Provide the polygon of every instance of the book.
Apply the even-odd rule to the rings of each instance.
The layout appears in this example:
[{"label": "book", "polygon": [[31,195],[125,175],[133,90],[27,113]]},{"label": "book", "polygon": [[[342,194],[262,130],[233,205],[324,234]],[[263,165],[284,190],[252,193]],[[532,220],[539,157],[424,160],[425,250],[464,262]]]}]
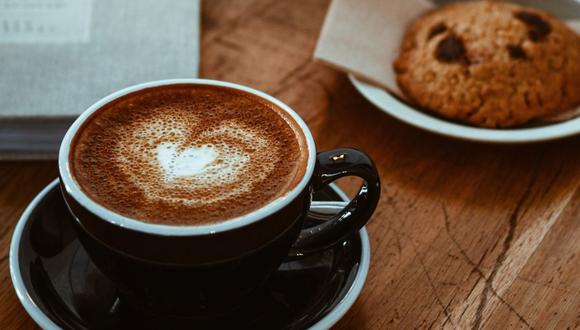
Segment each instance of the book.
[{"label": "book", "polygon": [[128,86],[149,81],[173,78],[193,78],[198,76],[200,5],[198,0],[175,0],[167,1],[145,0],[0,0],[0,159],[55,159],[62,137],[73,120],[92,104],[108,94]]}]

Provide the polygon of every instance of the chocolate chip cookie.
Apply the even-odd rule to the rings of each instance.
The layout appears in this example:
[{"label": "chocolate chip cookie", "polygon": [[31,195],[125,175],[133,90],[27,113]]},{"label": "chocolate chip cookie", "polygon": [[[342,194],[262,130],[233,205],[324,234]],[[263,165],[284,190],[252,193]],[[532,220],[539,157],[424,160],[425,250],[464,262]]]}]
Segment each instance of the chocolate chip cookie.
[{"label": "chocolate chip cookie", "polygon": [[544,11],[512,4],[497,2],[478,1],[451,4],[437,8],[414,21],[408,29],[403,41],[399,57],[394,63],[398,84],[411,102],[449,118],[484,127],[508,127],[522,124],[539,117],[560,112],[580,105],[580,36],[563,23]]}]

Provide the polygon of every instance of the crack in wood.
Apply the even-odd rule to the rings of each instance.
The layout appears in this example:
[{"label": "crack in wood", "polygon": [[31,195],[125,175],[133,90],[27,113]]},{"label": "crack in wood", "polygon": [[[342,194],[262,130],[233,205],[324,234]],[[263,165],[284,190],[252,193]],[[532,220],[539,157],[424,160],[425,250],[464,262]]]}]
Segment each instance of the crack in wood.
[{"label": "crack in wood", "polygon": [[467,310],[469,306],[470,305],[466,305],[463,310],[459,317],[459,319],[461,319]]},{"label": "crack in wood", "polygon": [[[441,326],[442,329],[449,321],[455,328],[455,326],[452,321],[451,317],[451,313],[449,313],[444,321]],[[453,294],[453,295],[450,300],[445,307],[445,309],[448,309],[451,304],[455,298],[457,294],[458,291],[456,289]]]},{"label": "crack in wood", "polygon": [[[444,203],[442,203],[442,209],[444,214],[445,226],[448,235],[451,240],[455,246],[460,252],[466,262],[473,267],[478,275],[485,281],[486,287],[491,294],[492,294],[513,313],[517,316],[520,321],[526,325],[530,329],[534,329],[525,318],[510,304],[493,288],[492,283],[475,262],[468,256],[466,252],[451,232],[449,215],[447,211],[446,207]],[[464,314],[469,306],[466,306],[460,315],[460,319]],[[528,188],[532,186],[529,184]],[[528,189],[526,189],[525,196]],[[476,329],[475,326],[471,328]],[[518,203],[519,206],[522,203]],[[533,181],[534,179],[530,180]]]},{"label": "crack in wood", "polygon": [[480,258],[476,265],[474,265],[472,271],[471,270],[470,275],[476,272],[476,268],[477,269],[481,270],[481,265],[485,258],[489,250],[490,249],[486,249]]},{"label": "crack in wood", "polygon": [[[471,296],[471,295],[479,283],[481,279],[481,277],[477,279],[472,287],[469,291],[467,295],[467,297]],[[475,270],[475,266],[474,268],[474,272],[478,272]],[[479,271],[478,274],[479,276]],[[473,275],[473,272],[472,273]]]},{"label": "crack in wood", "polygon": [[432,329],[434,324],[438,318],[439,314],[438,314],[436,318],[432,321],[427,329],[430,330]]},{"label": "crack in wood", "polygon": [[[450,314],[448,308],[450,302],[446,305],[444,305],[437,291],[433,281],[431,277],[428,272],[423,260],[423,259],[419,253],[417,253],[417,257],[421,265],[423,271],[425,275],[434,294],[436,300],[442,309],[444,314],[447,320],[448,318],[453,326]],[[438,318],[438,315],[435,320],[435,322]]]},{"label": "crack in wood", "polygon": [[[579,293],[568,290],[544,283],[530,279],[522,277],[518,275],[516,275],[516,279],[532,284],[533,284],[547,288],[567,293],[567,294],[576,295]],[[580,291],[580,289],[577,290]]]},{"label": "crack in wood", "polygon": [[447,255],[449,257],[455,260],[460,260],[461,258],[455,255],[448,252]]},{"label": "crack in wood", "polygon": [[[429,247],[432,251],[449,257],[455,260],[460,260],[462,258],[449,252],[443,252],[439,250],[439,248],[434,246],[428,242],[422,241],[404,232],[395,229],[389,222],[386,229],[389,231],[392,231],[395,236],[400,240],[401,237],[404,237],[416,246],[424,246]],[[413,249],[416,251],[416,248]]]},{"label": "crack in wood", "polygon": [[[480,329],[483,321],[483,312],[489,300],[489,296],[493,282],[505,260],[507,256],[507,253],[511,247],[518,221],[522,212],[525,212],[523,205],[528,199],[537,175],[537,170],[535,170],[533,175],[529,181],[527,186],[513,211],[510,216],[509,221],[509,227],[508,232],[503,242],[502,250],[496,259],[494,266],[488,278],[485,283],[486,284],[482,293],[479,305],[476,312],[474,324],[472,329]],[[525,322],[528,327],[531,326]]]}]

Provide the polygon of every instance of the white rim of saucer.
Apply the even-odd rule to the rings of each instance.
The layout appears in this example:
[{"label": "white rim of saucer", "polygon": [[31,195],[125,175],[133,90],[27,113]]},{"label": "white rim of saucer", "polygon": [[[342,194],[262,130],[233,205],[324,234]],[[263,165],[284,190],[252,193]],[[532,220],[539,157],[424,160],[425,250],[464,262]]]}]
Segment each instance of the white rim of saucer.
[{"label": "white rim of saucer", "polygon": [[329,329],[341,319],[353,305],[363,289],[368,273],[370,265],[370,259],[371,253],[368,233],[365,226],[359,230],[359,236],[361,240],[361,257],[355,278],[347,293],[337,305],[325,316],[309,328],[311,330],[324,330]]},{"label": "white rim of saucer", "polygon": [[491,129],[472,127],[451,122],[431,116],[413,108],[397,99],[384,89],[362,81],[353,75],[349,73],[348,78],[358,91],[369,101],[381,110],[402,121],[413,126],[438,134],[450,137],[473,141],[492,143],[501,143],[512,144],[537,142],[558,139],[571,136],[580,133],[580,117],[557,123],[552,123],[539,127],[512,129]]},{"label": "white rim of saucer", "polygon": [[[9,265],[11,278],[18,298],[26,311],[37,324],[37,325],[46,330],[57,330],[61,328],[50,319],[36,304],[30,296],[24,283],[20,269],[19,254],[20,243],[25,225],[29,220],[32,213],[49,192],[56,188],[60,179],[55,179],[44,188],[29,204],[21,216],[16,226],[11,240],[10,249]],[[359,230],[359,236],[361,240],[361,253],[359,265],[354,279],[347,293],[333,309],[316,323],[310,327],[310,330],[318,330],[329,329],[341,319],[352,306],[360,294],[366,281],[370,265],[370,244],[367,229],[364,227]],[[331,183],[330,187],[345,201],[349,201],[349,199],[343,191],[335,185]],[[323,209],[332,210],[337,210],[337,207],[330,206],[326,208],[316,208],[323,212]]]},{"label": "white rim of saucer", "polygon": [[[71,125],[64,137],[59,150],[58,163],[60,176],[69,195],[84,207],[100,218],[115,225],[137,231],[153,234],[171,236],[185,236],[210,235],[242,227],[270,216],[284,207],[304,190],[309,182],[314,170],[316,159],[316,149],[313,137],[308,127],[301,117],[287,105],[275,98],[261,91],[248,87],[232,83],[214,80],[190,78],[186,79],[174,79],[154,81],[131,86],[111,94],[103,98],[84,111]],[[101,205],[86,195],[72,176],[68,160],[71,142],[82,124],[94,113],[108,103],[130,93],[149,88],[177,84],[206,85],[231,88],[255,95],[274,104],[292,117],[300,128],[305,138],[308,151],[308,163],[304,174],[301,180],[292,190],[262,207],[247,214],[210,225],[190,226],[175,226],[145,223],[120,214]]]},{"label": "white rim of saucer", "polygon": [[12,282],[19,300],[27,312],[32,318],[41,328],[47,330],[62,329],[52,321],[36,304],[29,294],[21,274],[19,258],[20,244],[24,228],[32,213],[49,192],[58,185],[60,179],[55,179],[39,192],[26,208],[17,223],[11,240],[9,256],[9,265]]}]

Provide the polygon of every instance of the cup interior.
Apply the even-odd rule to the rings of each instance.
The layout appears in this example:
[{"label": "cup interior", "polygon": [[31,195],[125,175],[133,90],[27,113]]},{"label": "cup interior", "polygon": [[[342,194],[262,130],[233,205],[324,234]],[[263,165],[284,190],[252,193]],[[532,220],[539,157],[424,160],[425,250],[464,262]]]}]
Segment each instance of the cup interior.
[{"label": "cup interior", "polygon": [[[288,106],[277,99],[263,92],[244,86],[232,83],[205,79],[172,79],[145,83],[128,87],[105,97],[94,104],[81,114],[72,124],[65,135],[61,144],[58,158],[59,174],[63,188],[81,205],[104,221],[129,229],[150,234],[184,236],[209,235],[242,227],[261,220],[278,211],[299,195],[307,186],[313,174],[316,156],[316,151],[313,137],[306,124],[299,115]],[[140,91],[144,89],[172,85],[199,85],[224,87],[251,94],[274,105],[283,111],[294,120],[304,138],[307,150],[307,163],[301,179],[294,187],[285,194],[268,203],[262,207],[243,215],[212,224],[179,226],[175,225],[155,224],[142,221],[120,214],[100,204],[85,193],[73,176],[70,163],[70,155],[74,138],[86,121],[107,104],[123,96]]]}]

